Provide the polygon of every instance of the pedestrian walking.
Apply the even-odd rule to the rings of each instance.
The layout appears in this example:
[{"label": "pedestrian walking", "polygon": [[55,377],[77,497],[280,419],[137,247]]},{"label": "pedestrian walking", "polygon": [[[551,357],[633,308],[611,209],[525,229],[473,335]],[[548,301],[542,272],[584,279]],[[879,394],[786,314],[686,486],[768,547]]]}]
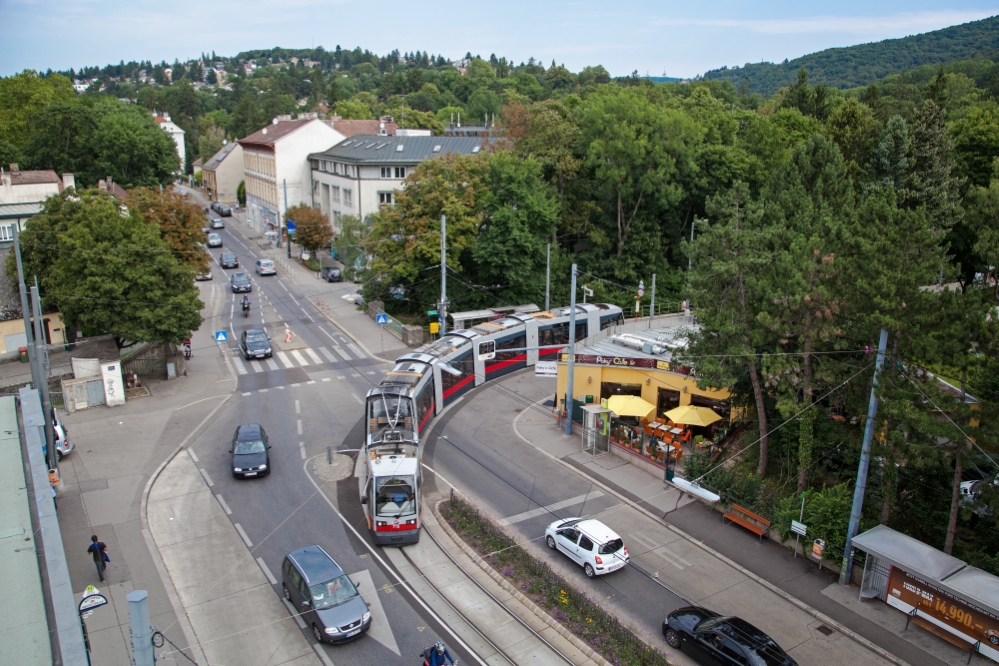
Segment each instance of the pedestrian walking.
[{"label": "pedestrian walking", "polygon": [[93,557],[101,582],[105,582],[105,575],[106,565],[110,560],[107,551],[107,547],[105,543],[98,540],[97,534],[91,536],[92,543],[87,550]]}]

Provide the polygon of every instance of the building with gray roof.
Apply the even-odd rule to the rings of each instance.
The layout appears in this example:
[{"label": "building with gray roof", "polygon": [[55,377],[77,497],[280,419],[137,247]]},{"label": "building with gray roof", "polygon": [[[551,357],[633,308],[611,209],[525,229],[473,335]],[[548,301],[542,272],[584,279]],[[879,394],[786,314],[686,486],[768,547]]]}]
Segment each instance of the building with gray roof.
[{"label": "building with gray roof", "polygon": [[335,230],[339,231],[342,215],[353,215],[365,219],[384,205],[391,205],[395,199],[395,193],[404,187],[405,178],[423,161],[451,154],[479,154],[489,140],[480,137],[355,135],[322,152],[309,155],[312,177],[312,205],[327,214]]}]

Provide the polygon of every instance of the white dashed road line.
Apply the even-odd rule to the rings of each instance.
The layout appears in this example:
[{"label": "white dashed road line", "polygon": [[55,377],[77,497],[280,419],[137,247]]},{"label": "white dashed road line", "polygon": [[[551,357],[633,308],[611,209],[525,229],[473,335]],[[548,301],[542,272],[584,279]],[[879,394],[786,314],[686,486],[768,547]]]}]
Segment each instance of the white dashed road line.
[{"label": "white dashed road line", "polygon": [[267,367],[272,370],[279,370],[280,368],[276,361],[272,358],[268,358],[266,361]]},{"label": "white dashed road line", "polygon": [[322,364],[322,360],[318,354],[310,348],[306,348],[304,351],[313,361],[316,364]]},{"label": "white dashed road line", "polygon": [[256,560],[264,574],[272,585],[277,585],[278,582],[275,577],[266,564],[263,559],[258,557]]},{"label": "white dashed road line", "polygon": [[296,399],[295,404],[295,410],[296,414],[300,414],[301,412],[300,405],[300,401]]},{"label": "white dashed road line", "polygon": [[290,361],[285,353],[281,351],[274,352],[277,357],[286,368],[294,367],[294,364]]},{"label": "white dashed road line", "polygon": [[209,487],[213,487],[214,484],[207,471],[200,467],[199,470]]},{"label": "white dashed road line", "polygon": [[233,525],[248,548],[252,548],[253,544],[247,535],[242,527],[238,522]]},{"label": "white dashed road line", "polygon": [[338,361],[326,347],[320,347],[319,350],[322,355],[326,358],[328,362],[333,363]]},{"label": "white dashed road line", "polygon": [[303,460],[307,458],[306,450],[304,445],[304,441],[299,443],[300,449],[300,453],[301,457]]},{"label": "white dashed road line", "polygon": [[221,494],[216,494],[216,498],[222,507],[225,511],[227,515],[231,515],[232,513],[231,509],[228,506]]},{"label": "white dashed road line", "polygon": [[290,353],[299,364],[301,366],[306,366],[310,364],[302,355],[298,350],[292,350]]},{"label": "white dashed road line", "polygon": [[340,347],[334,347],[334,351],[336,351],[338,355],[340,355],[344,360],[349,361],[351,360],[351,357],[344,352]]},{"label": "white dashed road line", "polygon": [[299,435],[303,434],[303,427],[301,419],[300,419],[298,420],[297,421],[297,431]]}]

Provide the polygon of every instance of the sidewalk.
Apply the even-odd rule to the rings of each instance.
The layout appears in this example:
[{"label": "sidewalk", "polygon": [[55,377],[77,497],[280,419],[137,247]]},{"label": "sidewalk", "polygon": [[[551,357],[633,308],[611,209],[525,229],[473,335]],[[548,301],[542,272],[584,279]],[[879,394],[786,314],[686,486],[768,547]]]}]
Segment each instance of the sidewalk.
[{"label": "sidewalk", "polygon": [[[888,656],[896,663],[932,666],[965,662],[967,655],[953,647],[922,632],[903,631],[905,617],[880,602],[857,602],[858,588],[839,586],[836,575],[826,570],[820,571],[815,563],[794,555],[781,545],[769,540],[759,543],[755,535],[738,528],[725,528],[720,513],[695,500],[684,499],[658,475],[654,475],[611,453],[595,459],[581,452],[578,434],[568,437],[558,430],[553,419],[535,410],[525,409],[513,419],[513,431],[521,440],[597,482],[644,513],[644,523],[664,525],[676,535],[672,539],[686,543],[691,551],[702,551],[695,561],[700,566],[714,559],[730,571],[717,573],[736,580],[740,578],[760,589],[756,594],[771,596],[773,608],[787,606],[778,614],[785,615],[789,627],[791,615],[802,614],[819,619],[853,639],[857,654],[853,664],[886,663],[881,656]],[[550,383],[523,374],[506,381],[518,381],[522,390],[526,383],[537,389],[532,395],[550,397]],[[689,599],[706,598],[699,586],[682,576],[669,583],[677,590],[690,590]],[[665,522],[661,518],[668,510],[670,515]]]}]

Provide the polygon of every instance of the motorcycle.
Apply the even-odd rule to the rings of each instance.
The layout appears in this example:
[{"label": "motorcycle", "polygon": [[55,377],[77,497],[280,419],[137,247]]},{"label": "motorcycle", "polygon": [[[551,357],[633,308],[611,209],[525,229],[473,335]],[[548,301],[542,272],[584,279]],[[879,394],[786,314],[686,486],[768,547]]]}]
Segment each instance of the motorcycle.
[{"label": "motorcycle", "polygon": [[250,312],[250,306],[248,303],[244,303],[242,309],[242,313],[243,311],[244,318],[248,317]]}]

